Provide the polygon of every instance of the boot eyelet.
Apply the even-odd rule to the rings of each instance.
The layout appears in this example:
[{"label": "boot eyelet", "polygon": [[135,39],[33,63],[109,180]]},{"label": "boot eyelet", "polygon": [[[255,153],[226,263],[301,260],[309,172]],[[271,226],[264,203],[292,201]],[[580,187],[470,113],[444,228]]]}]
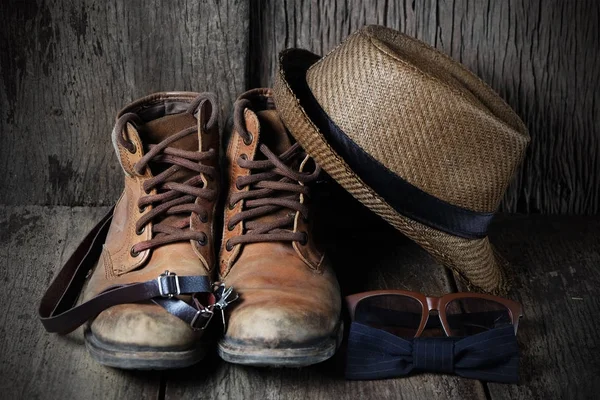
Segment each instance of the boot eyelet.
[{"label": "boot eyelet", "polygon": [[227,227],[228,231],[233,231],[235,229],[235,225],[232,225],[228,224]]},{"label": "boot eyelet", "polygon": [[136,169],[135,173],[136,175],[142,177],[145,175],[148,167],[144,167],[144,169],[138,172]]},{"label": "boot eyelet", "polygon": [[239,159],[237,161],[237,165],[240,166],[240,160],[247,160],[248,158],[248,156],[244,153],[242,153],[239,157]]},{"label": "boot eyelet", "polygon": [[203,223],[207,223],[208,221],[208,216],[206,215],[204,216],[200,216],[200,221]]},{"label": "boot eyelet", "polygon": [[140,229],[136,229],[136,235],[138,235],[138,236],[144,233],[145,229],[145,226],[144,226]]},{"label": "boot eyelet", "polygon": [[252,144],[253,140],[253,135],[249,132],[247,132],[248,136],[247,138],[243,138],[243,141],[246,146],[248,146]]},{"label": "boot eyelet", "polygon": [[135,258],[139,256],[140,254],[140,252],[135,251],[133,246],[130,250],[130,253],[131,257]]},{"label": "boot eyelet", "polygon": [[229,239],[226,243],[226,246],[225,247],[228,252],[229,252],[233,250],[233,246],[231,246]]},{"label": "boot eyelet", "polygon": [[201,239],[197,240],[198,245],[201,246],[205,246],[207,243],[207,237],[205,234],[204,237]]},{"label": "boot eyelet", "polygon": [[131,146],[131,148],[128,148],[128,150],[131,154],[135,154],[137,151],[136,145],[132,142],[129,142],[129,143]]},{"label": "boot eyelet", "polygon": [[302,232],[303,234],[303,238],[300,242],[300,244],[304,246],[307,245],[308,241],[308,236],[307,232]]},{"label": "boot eyelet", "polygon": [[138,210],[140,214],[144,213],[147,208],[147,206],[143,206],[145,207],[138,207]]},{"label": "boot eyelet", "polygon": [[228,207],[229,210],[233,210],[235,208],[235,204],[230,203],[229,202]]}]

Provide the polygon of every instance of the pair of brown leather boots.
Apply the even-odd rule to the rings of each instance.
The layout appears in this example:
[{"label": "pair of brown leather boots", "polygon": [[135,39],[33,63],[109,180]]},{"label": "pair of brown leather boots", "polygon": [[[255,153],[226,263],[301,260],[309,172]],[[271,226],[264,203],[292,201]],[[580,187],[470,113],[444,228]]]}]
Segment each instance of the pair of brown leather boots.
[{"label": "pair of brown leather boots", "polygon": [[[190,325],[177,304],[185,308],[197,301],[197,310],[211,311],[202,305],[215,303],[212,293],[198,299],[193,293],[186,294],[178,277],[207,277],[234,289],[240,297],[227,310],[224,336],[218,342],[218,352],[224,360],[240,364],[274,366],[304,366],[322,361],[334,355],[341,334],[339,286],[327,260],[315,244],[311,230],[310,183],[316,180],[321,170],[287,132],[274,106],[271,89],[254,89],[240,96],[235,105],[233,130],[224,163],[220,159],[220,131],[217,124],[219,108],[214,94],[177,92],[153,94],[132,103],[119,112],[112,140],[125,176],[125,188],[115,207],[98,261],[88,275],[79,303],[83,305],[104,295],[117,305],[106,308],[86,324],[86,343],[93,357],[103,364],[123,368],[149,369],[175,368],[194,364],[203,358],[208,342],[202,340],[205,324],[198,327],[195,318]],[[152,299],[181,299],[174,305],[163,304],[160,300],[129,303],[110,291],[156,281],[161,295]]]}]

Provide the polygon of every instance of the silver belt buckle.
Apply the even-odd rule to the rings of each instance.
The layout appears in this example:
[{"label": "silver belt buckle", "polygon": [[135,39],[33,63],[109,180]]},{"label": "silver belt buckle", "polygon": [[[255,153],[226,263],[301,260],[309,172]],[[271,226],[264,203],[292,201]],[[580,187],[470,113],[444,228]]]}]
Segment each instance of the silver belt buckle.
[{"label": "silver belt buckle", "polygon": [[[176,295],[179,295],[181,292],[178,276],[174,273],[167,270],[165,272],[158,276],[157,280],[160,296],[171,299]],[[165,286],[169,289],[171,288],[171,280],[174,280],[176,292],[167,292],[163,291],[163,282],[165,282]]]}]

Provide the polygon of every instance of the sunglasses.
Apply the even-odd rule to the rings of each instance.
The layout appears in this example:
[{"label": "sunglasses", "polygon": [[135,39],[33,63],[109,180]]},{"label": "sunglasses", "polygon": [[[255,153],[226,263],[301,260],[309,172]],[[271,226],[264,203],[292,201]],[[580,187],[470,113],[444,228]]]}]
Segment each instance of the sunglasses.
[{"label": "sunglasses", "polygon": [[520,317],[522,317],[522,306],[515,301],[492,295],[465,292],[448,294],[441,297],[430,297],[417,292],[398,290],[380,290],[354,294],[346,297],[347,306],[350,314],[351,320],[374,328],[381,329],[400,337],[408,338],[434,336],[462,337],[473,335],[512,324],[516,335]]}]

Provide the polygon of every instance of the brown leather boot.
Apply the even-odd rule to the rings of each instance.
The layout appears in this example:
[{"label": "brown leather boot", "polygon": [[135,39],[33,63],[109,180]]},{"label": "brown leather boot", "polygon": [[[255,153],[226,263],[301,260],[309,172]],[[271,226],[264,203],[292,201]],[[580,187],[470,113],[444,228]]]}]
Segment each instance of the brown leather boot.
[{"label": "brown leather boot", "polygon": [[[131,104],[120,112],[112,136],[114,146],[125,175],[125,188],[114,209],[111,222],[110,215],[95,228],[59,274],[43,299],[40,313],[47,330],[67,332],[97,314],[85,328],[85,341],[93,357],[103,364],[122,368],[159,369],[188,366],[202,359],[205,349],[201,340],[202,330],[213,312],[200,303],[212,297],[210,275],[214,272],[215,256],[213,224],[219,188],[218,163],[219,137],[216,100],[213,94],[184,93],[155,93]],[[80,272],[74,271],[70,264],[79,264],[81,269],[90,262],[90,257],[80,255],[95,252],[97,262],[87,282],[78,306],[63,313],[58,312],[63,306],[53,304],[57,297],[67,297]],[[99,238],[106,229],[104,245]],[[204,296],[194,296],[202,291]],[[65,295],[55,295],[64,291]]]},{"label": "brown leather boot", "polygon": [[225,209],[224,232],[220,255],[220,278],[239,293],[241,299],[230,310],[224,337],[219,344],[218,351],[223,360],[235,363],[262,366],[305,366],[323,361],[334,355],[341,333],[340,310],[341,302],[338,282],[326,258],[316,245],[312,228],[309,191],[308,185],[315,180],[321,171],[286,131],[274,107],[271,89],[255,89],[244,94],[236,101],[234,120],[235,128],[227,151],[228,203]]}]

